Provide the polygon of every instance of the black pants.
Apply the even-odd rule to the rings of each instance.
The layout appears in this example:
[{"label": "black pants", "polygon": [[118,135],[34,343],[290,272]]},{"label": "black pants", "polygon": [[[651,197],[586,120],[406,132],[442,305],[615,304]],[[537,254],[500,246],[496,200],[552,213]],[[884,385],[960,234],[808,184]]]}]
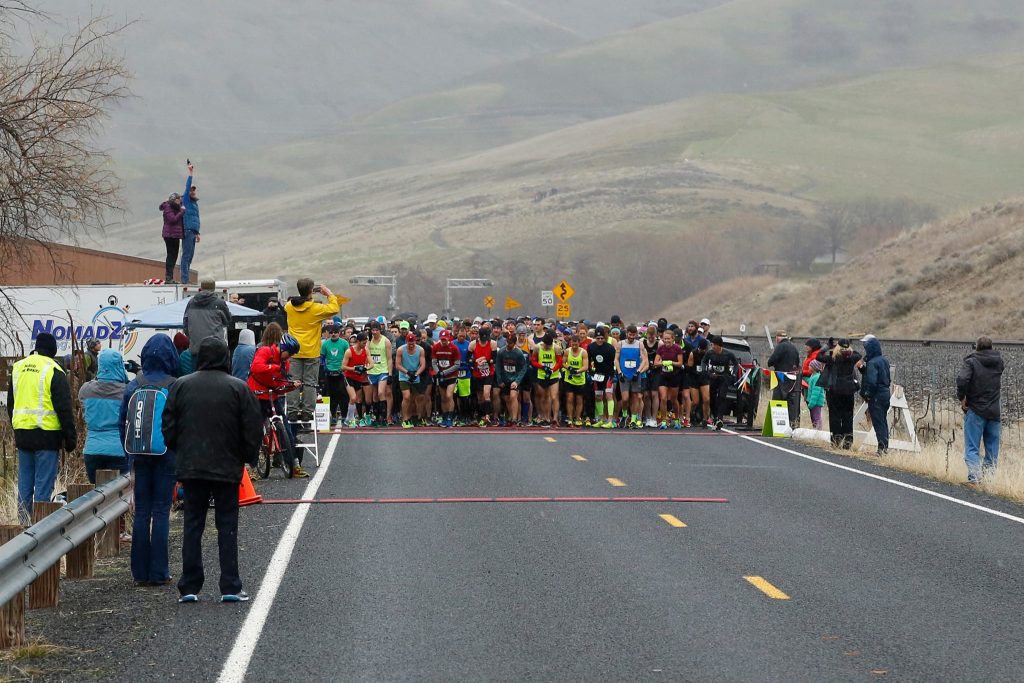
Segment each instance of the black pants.
[{"label": "black pants", "polygon": [[868,402],[868,411],[871,418],[872,424],[878,443],[878,453],[888,452],[889,442],[889,428],[887,418],[887,414],[890,407],[890,398],[887,394],[880,397],[875,397]]},{"label": "black pants", "polygon": [[207,513],[211,494],[215,504],[215,519],[219,552],[220,576],[219,587],[222,595],[237,594],[242,588],[238,567],[238,519],[239,485],[206,480],[184,480],[184,509],[182,555],[182,573],[177,585],[181,595],[198,594],[202,589],[205,579],[202,556],[202,538],[206,523]]},{"label": "black pants", "polygon": [[332,419],[337,419],[339,415],[343,420],[347,414],[348,400],[348,395],[344,376],[340,374],[336,375],[328,374],[326,378],[326,386],[329,399],[330,414]]},{"label": "black pants", "polygon": [[168,238],[164,238],[167,253],[165,263],[165,280],[170,281],[174,279],[174,270],[178,257],[181,240],[180,238]]},{"label": "black pants", "polygon": [[831,391],[828,392],[829,426],[833,446],[840,448],[848,449],[852,447],[853,435],[854,395],[841,395]]},{"label": "black pants", "polygon": [[727,403],[727,394],[730,378],[727,376],[711,376],[709,392],[710,400],[711,414],[716,421],[722,419]]},{"label": "black pants", "polygon": [[796,380],[786,380],[778,385],[773,392],[772,400],[782,400],[787,402],[788,411],[791,428],[795,429],[799,426],[800,414],[800,389],[798,385],[799,378]]}]

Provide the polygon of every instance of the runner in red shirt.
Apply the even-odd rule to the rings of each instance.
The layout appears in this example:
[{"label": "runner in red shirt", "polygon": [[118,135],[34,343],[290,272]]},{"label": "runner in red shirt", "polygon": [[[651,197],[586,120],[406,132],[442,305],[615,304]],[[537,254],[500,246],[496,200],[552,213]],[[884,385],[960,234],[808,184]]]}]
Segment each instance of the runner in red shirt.
[{"label": "runner in red shirt", "polygon": [[447,329],[440,332],[440,341],[431,346],[431,373],[435,382],[439,388],[443,415],[442,426],[449,428],[453,426],[455,415],[454,394],[457,382],[461,357],[459,349],[452,342],[452,333]]}]

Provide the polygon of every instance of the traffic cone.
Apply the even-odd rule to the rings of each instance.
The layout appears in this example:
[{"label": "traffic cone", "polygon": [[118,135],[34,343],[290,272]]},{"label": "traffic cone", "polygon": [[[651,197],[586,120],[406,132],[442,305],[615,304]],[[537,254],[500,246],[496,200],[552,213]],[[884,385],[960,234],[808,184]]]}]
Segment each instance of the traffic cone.
[{"label": "traffic cone", "polygon": [[250,478],[247,470],[243,468],[243,477],[240,484],[239,491],[239,507],[245,506],[253,504],[261,503],[263,499],[255,490]]}]

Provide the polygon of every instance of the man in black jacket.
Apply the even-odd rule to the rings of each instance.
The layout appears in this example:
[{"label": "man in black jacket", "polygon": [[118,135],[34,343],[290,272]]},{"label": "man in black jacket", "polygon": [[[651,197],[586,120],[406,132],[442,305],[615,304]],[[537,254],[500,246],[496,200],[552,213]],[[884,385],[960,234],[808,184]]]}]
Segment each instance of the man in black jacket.
[{"label": "man in black jacket", "polygon": [[214,500],[221,573],[220,580],[221,601],[234,602],[249,600],[239,578],[237,533],[239,490],[244,464],[255,460],[261,442],[263,418],[256,399],[245,383],[230,375],[231,361],[226,343],[221,339],[208,337],[200,343],[195,372],[177,381],[170,390],[162,420],[162,431],[167,446],[176,451],[176,476],[184,486],[184,534],[182,548],[183,567],[178,587],[181,596],[178,602],[195,602],[204,582],[202,558],[202,538],[210,497]]},{"label": "man in black jacket", "polygon": [[[992,339],[983,335],[977,341],[974,352],[966,356],[956,379],[957,396],[965,413],[964,420],[965,458],[968,469],[968,484],[977,484],[983,475],[993,471],[997,464],[1001,430],[1000,415],[1001,376],[1004,366],[1000,353],[993,349]],[[979,447],[983,439],[985,448],[985,455],[983,467],[979,461]]]},{"label": "man in black jacket", "polygon": [[793,379],[787,378],[779,382],[773,392],[772,400],[787,402],[790,425],[794,430],[799,426],[801,385],[801,367],[799,351],[789,338],[785,330],[778,330],[776,334],[776,346],[767,363],[767,367],[772,368],[777,371],[793,375]]},{"label": "man in black jacket", "polygon": [[7,410],[13,428],[18,458],[18,514],[23,523],[29,522],[34,501],[49,502],[57,475],[60,449],[71,452],[76,448],[77,440],[69,382],[63,369],[54,359],[57,352],[57,343],[54,335],[44,332],[37,335],[34,353],[14,364],[8,393]]},{"label": "man in black jacket", "polygon": [[212,278],[203,278],[200,283],[200,292],[188,301],[183,318],[184,333],[189,339],[190,344],[189,349],[193,357],[197,355],[200,344],[206,337],[215,336],[227,342],[227,330],[231,323],[231,316],[227,303],[215,293],[216,283]]}]

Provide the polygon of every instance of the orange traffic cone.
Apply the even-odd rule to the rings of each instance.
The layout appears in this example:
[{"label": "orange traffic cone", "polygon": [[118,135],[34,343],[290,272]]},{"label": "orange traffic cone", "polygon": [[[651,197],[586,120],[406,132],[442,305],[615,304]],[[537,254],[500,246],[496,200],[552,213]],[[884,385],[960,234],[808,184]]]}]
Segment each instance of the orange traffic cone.
[{"label": "orange traffic cone", "polygon": [[243,468],[243,477],[240,484],[239,491],[239,507],[245,506],[253,504],[261,503],[263,499],[255,490],[248,473],[247,469]]}]

